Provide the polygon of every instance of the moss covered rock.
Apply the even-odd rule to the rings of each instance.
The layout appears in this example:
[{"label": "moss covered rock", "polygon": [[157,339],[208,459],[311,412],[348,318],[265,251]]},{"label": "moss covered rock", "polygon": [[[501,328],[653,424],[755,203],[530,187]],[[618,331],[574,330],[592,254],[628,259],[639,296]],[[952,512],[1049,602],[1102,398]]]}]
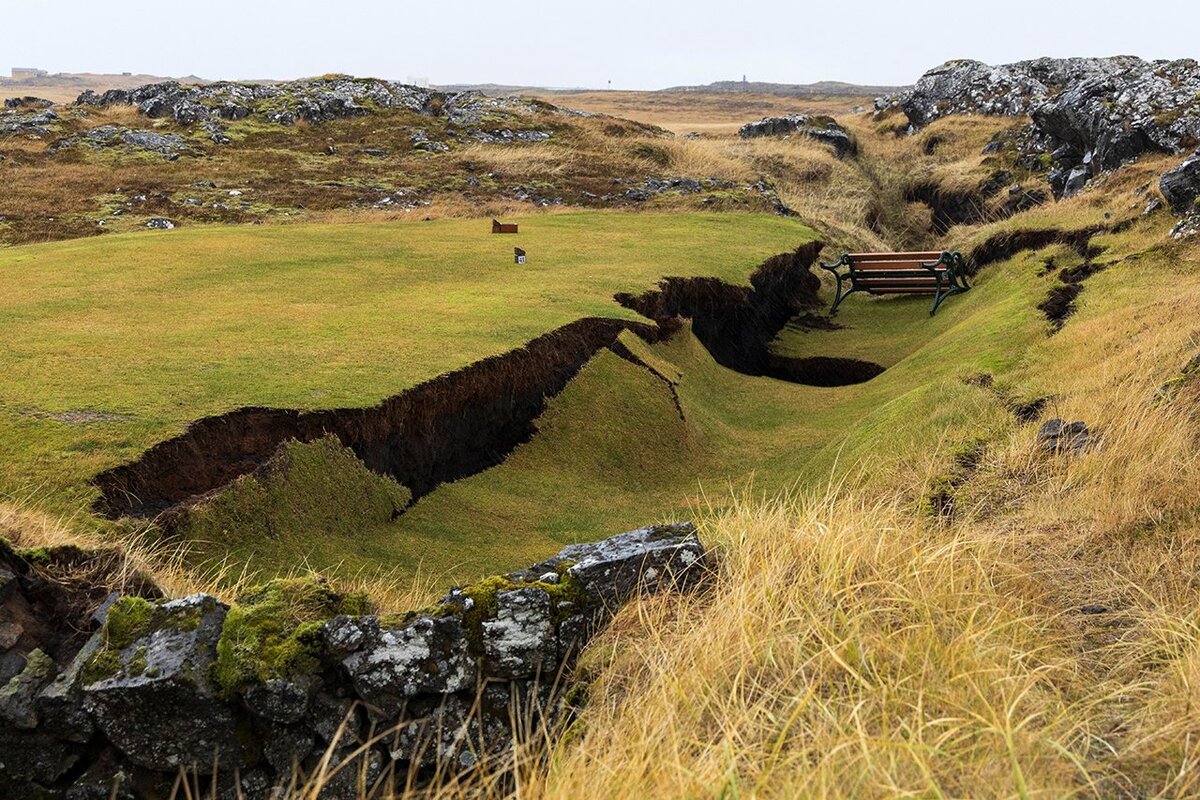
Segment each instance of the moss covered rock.
[{"label": "moss covered rock", "polygon": [[211,596],[199,594],[157,605],[138,598],[122,598],[111,608],[104,628],[98,635],[103,643],[84,669],[82,677],[85,701],[103,734],[135,764],[153,770],[174,770],[182,766],[206,775],[216,767],[238,764],[242,750],[236,735],[234,711],[219,698],[209,677],[227,607]]},{"label": "moss covered rock", "polygon": [[217,658],[212,671],[213,680],[223,694],[229,698],[244,690],[246,702],[256,714],[281,722],[289,722],[299,718],[306,709],[311,677],[320,671],[323,642],[320,631],[327,621],[339,615],[363,615],[370,611],[370,604],[363,595],[338,593],[325,580],[317,578],[295,578],[272,581],[242,596],[227,614],[217,646]]}]

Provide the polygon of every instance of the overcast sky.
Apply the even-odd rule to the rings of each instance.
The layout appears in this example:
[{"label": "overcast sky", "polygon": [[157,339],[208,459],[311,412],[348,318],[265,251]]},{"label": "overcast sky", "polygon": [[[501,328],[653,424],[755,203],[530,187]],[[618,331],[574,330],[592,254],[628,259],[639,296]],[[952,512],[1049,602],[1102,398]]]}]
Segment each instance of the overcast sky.
[{"label": "overcast sky", "polygon": [[1200,0],[1165,0],[1137,3],[1109,0],[875,0],[743,0],[736,2],[653,0],[594,0],[584,3],[511,0],[507,2],[372,0],[207,0],[185,3],[157,0],[0,0],[0,75],[13,65],[37,67],[57,72],[134,72],[176,76],[192,74],[211,79],[290,78],[334,72],[399,79],[422,76],[437,84],[487,82],[565,87],[649,89],[727,79],[804,83],[827,79],[876,84],[912,83],[924,70],[955,56],[997,63],[1041,56],[1134,54],[1149,58],[1200,57]]}]

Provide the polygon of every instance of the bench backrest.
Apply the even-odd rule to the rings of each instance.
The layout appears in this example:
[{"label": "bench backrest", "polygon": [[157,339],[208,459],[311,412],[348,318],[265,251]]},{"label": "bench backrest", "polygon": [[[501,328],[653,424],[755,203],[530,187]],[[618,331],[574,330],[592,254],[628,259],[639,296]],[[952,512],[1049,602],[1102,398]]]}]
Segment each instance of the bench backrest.
[{"label": "bench backrest", "polygon": [[848,255],[852,271],[859,273],[865,273],[873,271],[915,269],[923,270],[923,264],[931,264],[938,261],[942,255],[942,251],[921,251],[919,252],[882,253],[852,253]]}]

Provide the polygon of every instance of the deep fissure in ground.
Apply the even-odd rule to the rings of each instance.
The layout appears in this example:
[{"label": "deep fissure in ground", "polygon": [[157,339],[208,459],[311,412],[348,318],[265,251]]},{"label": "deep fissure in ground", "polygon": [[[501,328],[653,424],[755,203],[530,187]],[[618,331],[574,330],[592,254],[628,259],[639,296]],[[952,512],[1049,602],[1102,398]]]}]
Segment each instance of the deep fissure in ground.
[{"label": "deep fissure in ground", "polygon": [[[818,305],[819,279],[809,271],[823,244],[814,242],[768,260],[752,274],[749,287],[734,286],[712,278],[665,278],[658,289],[641,295],[617,295],[617,301],[653,320],[653,324],[588,317],[549,332],[508,353],[490,357],[402,392],[373,407],[311,411],[252,407],[198,420],[179,436],[157,444],[133,462],[103,472],[92,479],[102,494],[92,508],[104,517],[154,517],[169,509],[182,509],[262,467],[288,441],[308,442],[333,434],[374,472],[391,477],[411,491],[414,502],[443,484],[469,476],[501,463],[515,448],[531,438],[548,399],[558,394],[590,359],[605,349],[650,370],[616,341],[627,329],[649,342],[661,341],[679,329],[679,317],[692,319],[693,331],[719,364],[746,374],[797,380],[790,367],[769,355],[768,344],[797,311]],[[685,414],[671,381],[651,369],[669,387],[681,418]]]}]

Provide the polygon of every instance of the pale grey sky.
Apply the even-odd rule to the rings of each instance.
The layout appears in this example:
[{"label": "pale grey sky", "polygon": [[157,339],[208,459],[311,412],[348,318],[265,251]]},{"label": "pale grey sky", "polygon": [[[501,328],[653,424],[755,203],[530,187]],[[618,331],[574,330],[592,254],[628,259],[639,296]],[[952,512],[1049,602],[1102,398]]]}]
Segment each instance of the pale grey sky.
[{"label": "pale grey sky", "polygon": [[637,0],[580,3],[513,0],[508,2],[372,0],[207,0],[185,3],[168,0],[0,0],[0,75],[13,66],[35,66],[53,71],[132,72],[224,78],[290,78],[334,72],[399,79],[420,75],[435,83],[488,82],[533,85],[636,88],[648,89],[748,76],[750,80],[802,83],[828,79],[877,84],[911,83],[926,69],[955,56],[997,63],[1041,56],[1134,54],[1149,58],[1200,57],[1200,1],[1156,0],[1149,2],[1063,0],[744,0],[740,2]]}]

